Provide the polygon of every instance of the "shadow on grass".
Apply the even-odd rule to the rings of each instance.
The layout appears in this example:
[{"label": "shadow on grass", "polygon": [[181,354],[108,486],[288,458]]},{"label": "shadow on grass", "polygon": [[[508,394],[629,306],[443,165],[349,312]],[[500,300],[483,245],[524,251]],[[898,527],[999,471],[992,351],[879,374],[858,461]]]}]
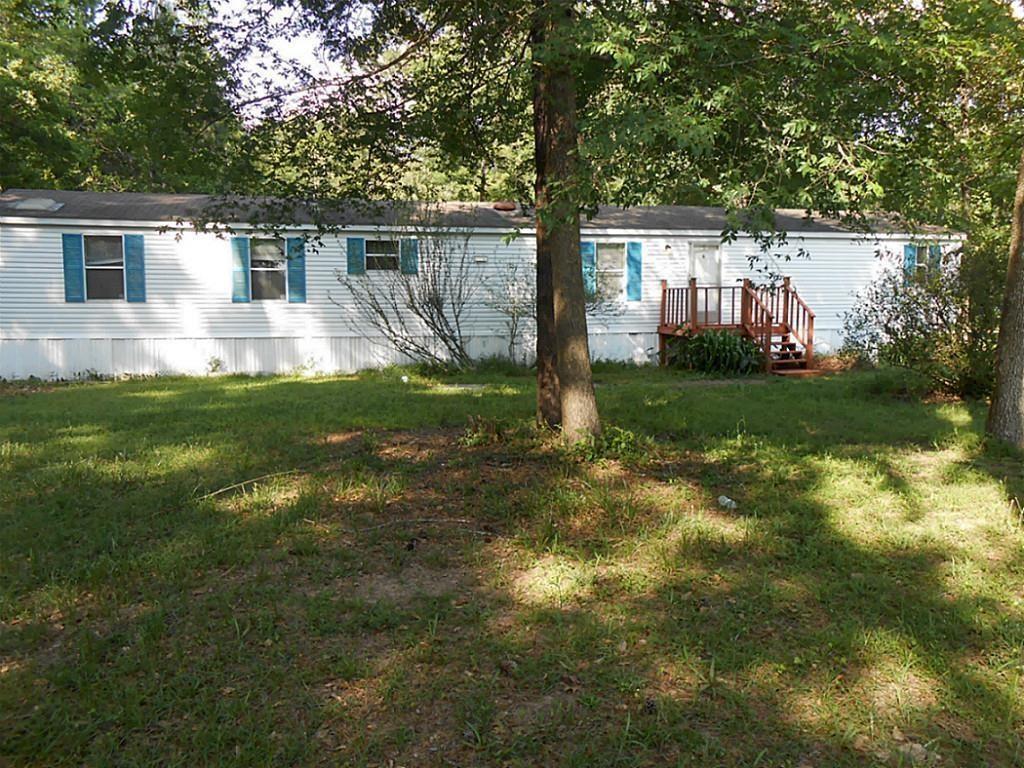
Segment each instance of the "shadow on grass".
[{"label": "shadow on grass", "polygon": [[[636,465],[574,460],[526,431],[463,436],[466,413],[496,420],[529,418],[529,388],[506,384],[474,394],[380,377],[322,381],[147,382],[23,397],[2,420],[5,476],[0,698],[1,755],[22,762],[45,755],[48,763],[122,762],[476,765],[855,765],[900,759],[893,727],[949,764],[1011,764],[1021,756],[1021,712],[1011,654],[1024,640],[1020,610],[1008,610],[957,538],[919,529],[935,511],[921,498],[932,476],[915,477],[907,458],[954,444],[972,414],[859,397],[855,382],[798,382],[669,394],[639,377],[610,383],[601,391],[604,413],[621,426],[676,438]],[[1022,571],[1019,536],[1001,552],[997,582]],[[304,471],[199,500],[203,494],[261,474],[296,468]],[[740,500],[736,513],[714,508],[720,492]],[[963,581],[950,576],[970,563]]]}]

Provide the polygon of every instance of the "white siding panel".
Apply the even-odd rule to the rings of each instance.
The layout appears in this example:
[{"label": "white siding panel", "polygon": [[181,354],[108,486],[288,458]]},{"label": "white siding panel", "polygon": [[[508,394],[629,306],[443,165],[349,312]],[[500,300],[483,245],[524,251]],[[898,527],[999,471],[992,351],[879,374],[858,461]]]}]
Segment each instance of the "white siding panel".
[{"label": "white siding panel", "polygon": [[[364,338],[352,337],[310,338],[256,338],[208,339],[0,339],[0,379],[22,379],[31,377],[71,379],[99,375],[103,376],[177,374],[182,375],[296,373],[320,374],[349,373],[364,369],[411,362],[393,350]],[[594,359],[632,360],[639,363],[648,362],[657,337],[652,334],[603,334],[590,337]],[[479,356],[507,356],[507,340],[496,335],[469,339],[470,353]],[[531,343],[521,345],[517,353],[521,361],[532,354]]]}]

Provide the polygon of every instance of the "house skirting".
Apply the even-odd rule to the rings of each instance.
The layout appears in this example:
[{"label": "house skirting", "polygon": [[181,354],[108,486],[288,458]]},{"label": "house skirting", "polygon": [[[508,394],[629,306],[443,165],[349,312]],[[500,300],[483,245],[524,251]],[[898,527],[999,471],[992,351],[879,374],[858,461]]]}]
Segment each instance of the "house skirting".
[{"label": "house skirting", "polygon": [[[207,375],[215,373],[263,374],[309,373],[313,374],[350,373],[365,369],[410,362],[388,346],[364,337],[252,337],[248,338],[84,338],[0,339],[0,378],[7,379],[67,379],[135,375]],[[594,360],[612,360],[639,363],[651,362],[657,346],[657,333],[606,333],[591,333],[591,350]],[[508,340],[498,335],[472,337],[469,343],[471,354],[478,358],[508,356]],[[520,361],[531,362],[534,340],[526,337],[515,352]]]}]

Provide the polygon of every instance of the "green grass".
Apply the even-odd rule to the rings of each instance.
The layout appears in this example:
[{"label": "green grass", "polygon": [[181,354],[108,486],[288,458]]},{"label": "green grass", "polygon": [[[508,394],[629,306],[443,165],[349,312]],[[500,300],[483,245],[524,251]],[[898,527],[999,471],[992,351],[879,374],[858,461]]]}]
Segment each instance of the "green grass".
[{"label": "green grass", "polygon": [[[721,383],[652,370],[598,367],[598,396],[610,437],[596,445],[567,451],[530,427],[534,387],[530,377],[499,370],[443,379],[394,370],[351,377],[167,379],[0,389],[0,765],[284,765],[845,766],[909,764],[913,750],[945,765],[1024,765],[1024,525],[1012,499],[1024,497],[1022,457],[981,440],[982,405],[914,402],[888,397],[885,377],[865,372],[808,381],[739,379]],[[716,506],[721,493],[738,500],[735,512]]]}]

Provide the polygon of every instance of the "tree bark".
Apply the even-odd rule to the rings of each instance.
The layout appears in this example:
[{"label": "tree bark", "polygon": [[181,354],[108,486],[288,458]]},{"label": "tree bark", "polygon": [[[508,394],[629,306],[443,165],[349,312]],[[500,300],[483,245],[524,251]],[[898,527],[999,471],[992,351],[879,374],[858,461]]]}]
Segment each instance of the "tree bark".
[{"label": "tree bark", "polygon": [[[547,181],[546,166],[549,112],[543,92],[539,65],[535,61],[532,68],[535,153],[535,202],[537,207],[536,228],[536,302],[537,421],[540,425],[555,429],[561,425],[561,416],[555,335],[554,300],[551,253],[547,228],[539,213],[547,198]],[[544,29],[539,16],[531,33],[534,50],[543,45]]]},{"label": "tree bark", "polygon": [[1012,217],[1008,269],[997,345],[996,384],[988,418],[987,429],[990,434],[1024,449],[1024,253],[1024,153],[1022,151]]},{"label": "tree bark", "polygon": [[[572,32],[573,16],[571,0],[539,0],[538,22],[541,38],[534,46],[535,159],[539,173],[537,183],[537,239],[538,265],[550,258],[557,380],[563,437],[572,442],[600,433],[600,423],[592,379],[580,247],[579,203],[577,199],[575,154],[577,147],[576,99]],[[538,283],[538,320],[541,314],[541,288]]]},{"label": "tree bark", "polygon": [[537,242],[537,269],[536,273],[537,299],[536,325],[537,329],[536,349],[537,367],[537,413],[538,423],[549,428],[558,428],[561,424],[561,408],[556,349],[554,307],[554,295],[551,256],[547,233],[541,233],[541,225],[538,223]]}]

